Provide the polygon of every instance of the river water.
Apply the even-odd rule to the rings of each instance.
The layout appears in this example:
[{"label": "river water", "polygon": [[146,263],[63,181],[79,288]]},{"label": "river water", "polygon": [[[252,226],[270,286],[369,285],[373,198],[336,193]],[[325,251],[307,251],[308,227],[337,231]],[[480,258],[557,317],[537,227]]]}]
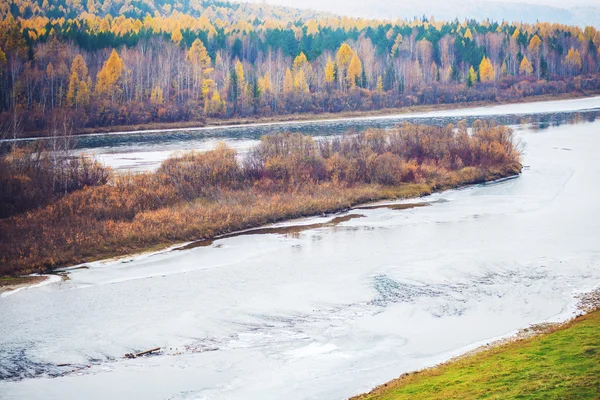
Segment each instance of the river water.
[{"label": "river water", "polygon": [[[577,294],[600,286],[600,156],[600,122],[588,111],[556,119],[567,124],[528,122],[516,125],[518,137],[526,143],[523,174],[515,179],[443,192],[417,200],[419,207],[390,207],[354,209],[343,214],[310,218],[215,241],[206,246],[148,254],[111,262],[86,264],[86,268],[71,271],[69,280],[24,290],[0,299],[0,399],[340,399],[363,392],[405,372],[435,364],[534,323],[564,319],[574,313]],[[162,354],[130,360],[124,354],[162,346]]]}]

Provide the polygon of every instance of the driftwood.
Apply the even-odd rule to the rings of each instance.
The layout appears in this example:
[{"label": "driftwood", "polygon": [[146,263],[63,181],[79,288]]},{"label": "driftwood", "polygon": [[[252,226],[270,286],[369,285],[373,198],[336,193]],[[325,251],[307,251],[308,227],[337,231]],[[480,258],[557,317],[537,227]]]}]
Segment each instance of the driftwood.
[{"label": "driftwood", "polygon": [[162,350],[160,349],[162,348],[158,347],[156,348],[155,348],[144,351],[137,353],[128,353],[123,357],[130,359],[138,358],[139,357],[153,353]]}]

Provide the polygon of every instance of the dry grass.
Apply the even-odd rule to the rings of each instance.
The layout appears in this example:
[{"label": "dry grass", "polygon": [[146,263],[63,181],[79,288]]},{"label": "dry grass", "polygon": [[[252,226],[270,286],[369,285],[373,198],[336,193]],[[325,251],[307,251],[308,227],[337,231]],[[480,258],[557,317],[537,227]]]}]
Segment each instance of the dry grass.
[{"label": "dry grass", "polygon": [[475,135],[469,137],[463,124],[458,129],[405,125],[389,132],[373,131],[358,135],[316,142],[312,138],[299,135],[283,135],[266,137],[241,166],[234,151],[222,145],[212,152],[185,155],[166,161],[156,173],[114,177],[110,183],[77,190],[41,208],[0,220],[0,275],[45,272],[64,266],[164,247],[180,242],[199,240],[288,219],[340,211],[357,204],[378,200],[417,197],[439,190],[518,174],[520,170],[519,155],[512,142],[512,132],[503,127],[475,124]]}]

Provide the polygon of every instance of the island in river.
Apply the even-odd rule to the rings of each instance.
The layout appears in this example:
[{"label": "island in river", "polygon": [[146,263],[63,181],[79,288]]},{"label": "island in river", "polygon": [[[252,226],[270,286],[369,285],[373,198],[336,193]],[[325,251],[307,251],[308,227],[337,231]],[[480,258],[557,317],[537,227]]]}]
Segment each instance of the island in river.
[{"label": "island in river", "polygon": [[65,157],[57,168],[55,153],[16,149],[2,159],[0,181],[4,189],[0,208],[6,218],[0,221],[0,274],[19,274],[49,271],[56,268],[165,246],[184,241],[207,239],[220,235],[287,219],[340,211],[357,204],[375,200],[417,197],[439,190],[511,176],[521,172],[520,153],[511,129],[494,123],[478,121],[469,129],[466,123],[441,127],[406,124],[387,130],[372,130],[357,134],[317,140],[300,134],[282,134],[263,137],[260,144],[240,161],[235,150],[223,144],[214,150],[203,153],[188,153],[166,160],[157,171],[142,174],[110,176],[110,172],[96,162],[83,158],[76,162]]}]

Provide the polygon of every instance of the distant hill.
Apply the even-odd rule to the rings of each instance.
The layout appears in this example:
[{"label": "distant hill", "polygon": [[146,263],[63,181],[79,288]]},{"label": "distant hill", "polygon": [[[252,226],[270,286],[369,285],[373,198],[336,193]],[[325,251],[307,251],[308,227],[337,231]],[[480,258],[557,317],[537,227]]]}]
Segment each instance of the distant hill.
[{"label": "distant hill", "polygon": [[383,19],[412,19],[413,17],[432,16],[439,20],[469,19],[484,20],[489,18],[498,21],[521,22],[534,23],[538,21],[553,22],[564,24],[583,26],[591,25],[596,27],[600,26],[600,6],[587,5],[569,6],[570,2],[565,2],[564,6],[554,6],[531,3],[471,0],[448,0],[444,1],[428,0],[372,0],[368,1],[350,0],[301,0],[250,0],[259,3],[278,4],[306,8],[357,17]]}]

